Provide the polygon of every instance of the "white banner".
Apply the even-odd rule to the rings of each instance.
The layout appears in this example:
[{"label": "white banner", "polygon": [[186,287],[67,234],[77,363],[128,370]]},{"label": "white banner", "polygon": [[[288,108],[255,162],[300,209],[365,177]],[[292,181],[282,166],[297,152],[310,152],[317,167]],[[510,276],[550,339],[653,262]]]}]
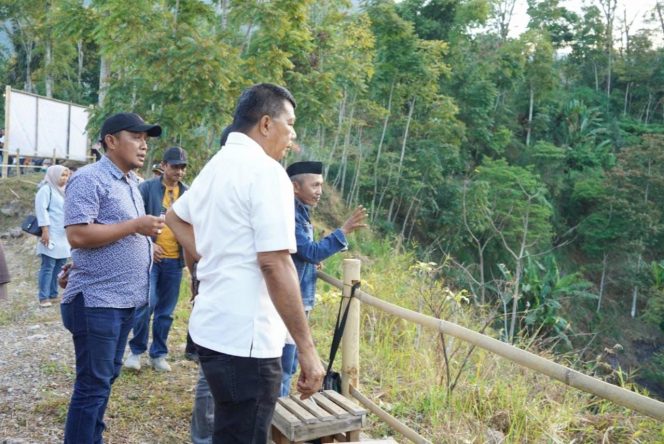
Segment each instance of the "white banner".
[{"label": "white banner", "polygon": [[86,130],[88,119],[88,109],[85,107],[7,88],[6,101],[6,109],[5,148],[12,156],[18,152],[20,156],[46,157],[50,158],[54,156],[58,159],[70,159],[80,161],[87,161],[88,141]]}]

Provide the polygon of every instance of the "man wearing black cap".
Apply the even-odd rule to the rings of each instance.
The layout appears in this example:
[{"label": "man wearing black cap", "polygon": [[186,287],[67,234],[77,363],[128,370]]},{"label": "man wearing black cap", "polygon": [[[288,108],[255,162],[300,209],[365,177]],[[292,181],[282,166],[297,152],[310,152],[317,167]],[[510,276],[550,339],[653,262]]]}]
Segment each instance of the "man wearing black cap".
[{"label": "man wearing black cap", "polygon": [[[321,197],[324,180],[322,174],[322,163],[313,161],[300,161],[292,164],[286,170],[293,184],[295,199],[295,227],[297,250],[292,256],[298,275],[303,303],[307,315],[313,308],[315,302],[316,270],[323,260],[348,247],[347,235],[360,228],[365,227],[366,210],[359,205],[341,227],[319,241],[315,241],[310,216],[310,209],[318,205]],[[293,341],[288,338],[282,352],[282,373],[281,396],[287,396],[290,391],[291,379],[297,368],[297,349]]]},{"label": "man wearing black cap", "polygon": [[70,270],[67,285],[62,298],[61,311],[64,326],[72,333],[76,358],[76,378],[66,421],[64,442],[73,444],[102,442],[103,416],[110,396],[111,386],[121,371],[123,353],[133,321],[135,308],[147,304],[152,251],[150,237],[160,234],[164,226],[163,219],[145,213],[136,175],[132,170],[142,166],[147,152],[147,138],[161,135],[161,127],[145,123],[141,117],[132,113],[120,113],[107,118],[102,125],[101,143],[106,153],[99,161],[79,169],[70,180],[66,189],[64,215],[67,237],[72,249],[73,266]]},{"label": "man wearing black cap", "polygon": [[[140,357],[148,348],[150,319],[154,313],[152,323],[152,342],[149,349],[150,364],[156,371],[165,372],[172,371],[166,359],[168,353],[167,340],[173,320],[172,314],[177,303],[184,264],[183,252],[171,230],[166,225],[160,234],[153,236],[153,265],[150,276],[150,303],[136,309],[133,330],[133,338],[129,341],[130,353],[123,364],[127,369],[140,370],[141,366]],[[186,172],[187,160],[186,152],[181,147],[171,147],[165,151],[161,165],[164,175],[143,182],[139,186],[146,214],[162,217],[171,206],[188,189],[182,181]]]}]

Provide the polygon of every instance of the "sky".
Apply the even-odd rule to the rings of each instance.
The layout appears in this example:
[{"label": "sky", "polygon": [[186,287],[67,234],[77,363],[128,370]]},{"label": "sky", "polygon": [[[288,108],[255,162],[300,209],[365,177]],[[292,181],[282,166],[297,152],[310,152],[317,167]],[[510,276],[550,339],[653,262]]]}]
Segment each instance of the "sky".
[{"label": "sky", "polygon": [[[626,7],[628,22],[634,20],[630,33],[635,32],[639,29],[646,27],[651,28],[659,28],[658,23],[646,24],[643,16],[653,10],[657,0],[618,0],[618,5],[616,11],[616,21],[614,29],[618,32],[620,28],[623,17],[623,12]],[[517,0],[513,17],[510,27],[510,34],[514,36],[518,36],[526,29],[528,21],[526,0]],[[602,10],[598,0],[563,0],[560,5],[580,14],[583,4],[595,5]]]}]

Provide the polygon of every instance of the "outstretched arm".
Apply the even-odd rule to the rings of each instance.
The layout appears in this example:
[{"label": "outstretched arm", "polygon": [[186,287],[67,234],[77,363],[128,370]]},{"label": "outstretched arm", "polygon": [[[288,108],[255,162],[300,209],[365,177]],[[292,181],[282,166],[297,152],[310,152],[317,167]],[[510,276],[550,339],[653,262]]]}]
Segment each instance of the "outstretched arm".
[{"label": "outstretched arm", "polygon": [[367,226],[364,222],[366,215],[366,211],[362,206],[358,206],[340,228],[330,234],[317,242],[310,240],[305,229],[298,225],[296,228],[297,256],[301,259],[307,262],[317,264],[343,249],[347,248],[348,244],[346,236],[356,230]]}]

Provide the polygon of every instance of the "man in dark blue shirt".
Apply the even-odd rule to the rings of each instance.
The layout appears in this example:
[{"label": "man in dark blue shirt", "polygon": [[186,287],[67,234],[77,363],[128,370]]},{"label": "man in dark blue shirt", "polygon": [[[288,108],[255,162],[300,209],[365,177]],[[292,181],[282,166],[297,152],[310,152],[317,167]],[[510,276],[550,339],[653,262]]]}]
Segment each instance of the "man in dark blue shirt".
[{"label": "man in dark blue shirt", "polygon": [[[295,212],[297,252],[292,256],[298,275],[304,307],[307,314],[312,310],[315,302],[316,270],[320,263],[327,258],[340,251],[347,249],[348,243],[346,236],[359,228],[365,227],[366,210],[361,206],[357,207],[343,225],[319,241],[315,241],[310,216],[310,209],[318,204],[322,195],[323,179],[321,162],[304,161],[294,163],[287,168],[287,172],[293,184],[295,199]],[[289,339],[284,347],[282,354],[282,375],[281,396],[287,396],[290,391],[291,379],[297,368],[297,348]]]}]

